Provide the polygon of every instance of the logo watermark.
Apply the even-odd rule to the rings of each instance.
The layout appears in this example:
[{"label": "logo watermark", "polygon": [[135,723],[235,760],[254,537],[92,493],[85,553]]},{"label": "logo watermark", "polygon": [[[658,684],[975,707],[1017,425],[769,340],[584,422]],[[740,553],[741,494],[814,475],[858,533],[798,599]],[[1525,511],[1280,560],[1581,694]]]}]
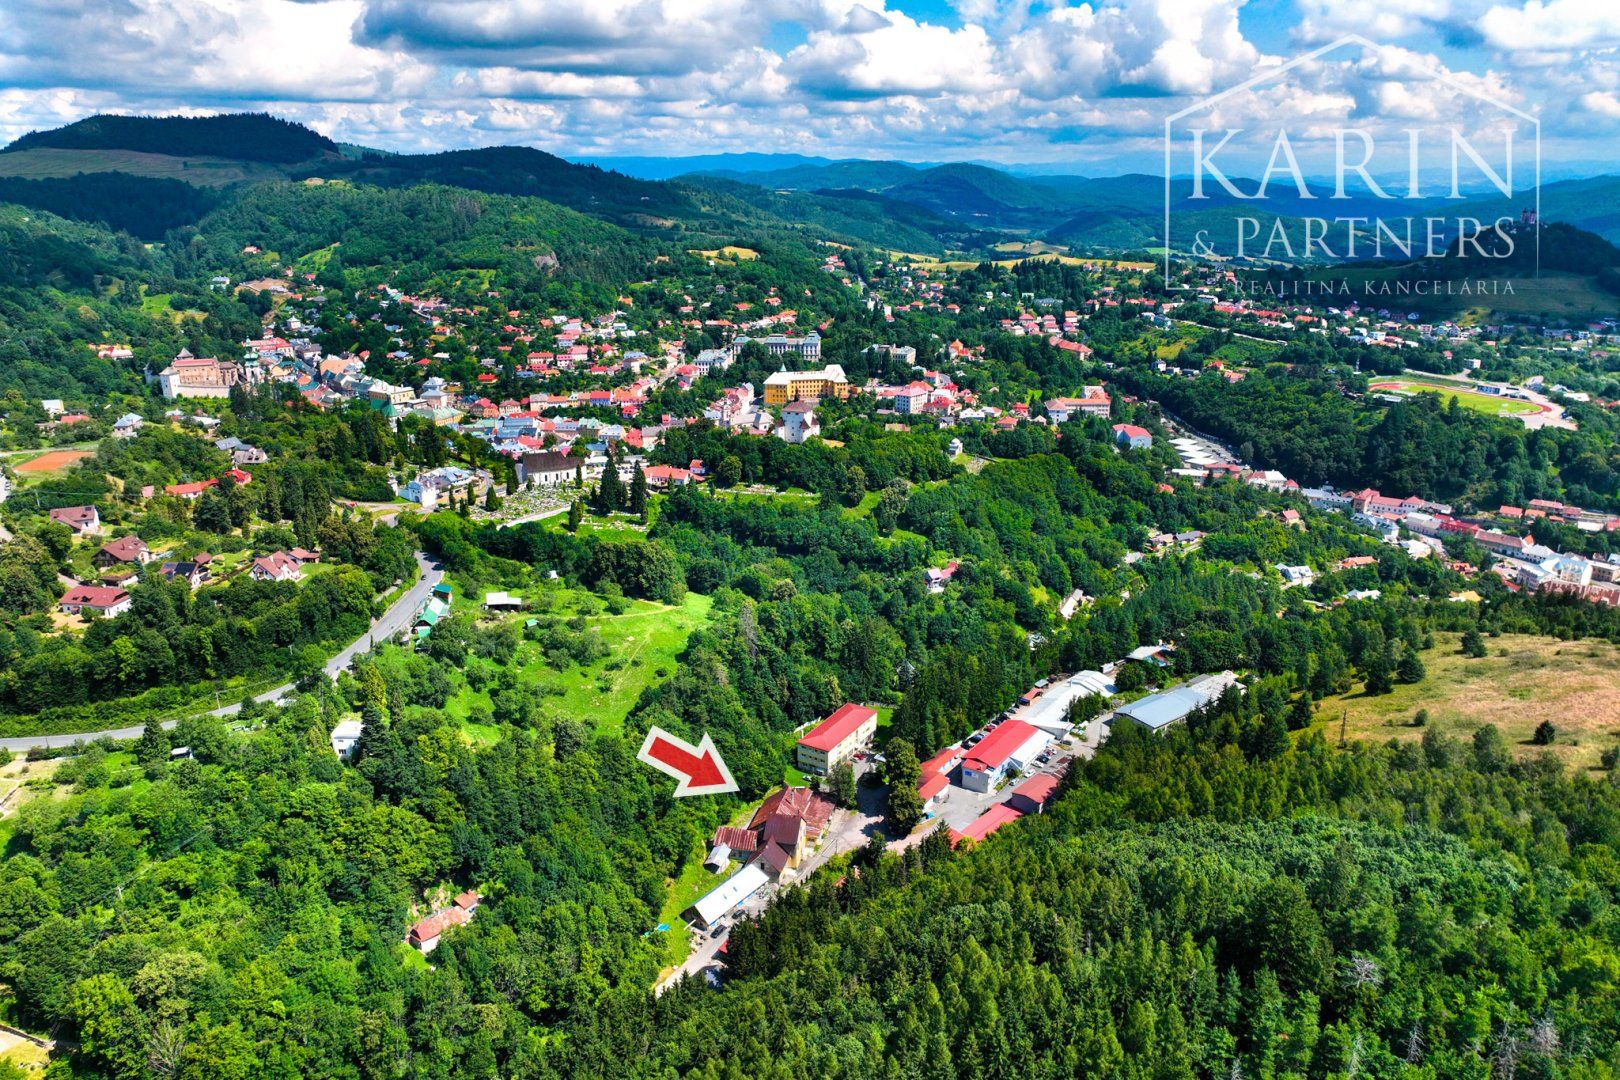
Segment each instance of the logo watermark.
[{"label": "logo watermark", "polygon": [[1177,280],[1177,259],[1186,267],[1224,268],[1237,286],[1275,296],[1493,295],[1512,290],[1512,280],[1540,273],[1540,119],[1502,99],[1485,77],[1452,74],[1411,53],[1350,34],[1165,117],[1163,269],[1167,283]]}]

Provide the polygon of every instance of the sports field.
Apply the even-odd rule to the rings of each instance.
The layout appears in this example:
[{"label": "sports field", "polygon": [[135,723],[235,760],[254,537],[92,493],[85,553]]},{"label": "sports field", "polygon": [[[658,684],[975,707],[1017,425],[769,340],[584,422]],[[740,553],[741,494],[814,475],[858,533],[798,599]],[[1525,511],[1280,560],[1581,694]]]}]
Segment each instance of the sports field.
[{"label": "sports field", "polygon": [[1490,416],[1511,417],[1532,415],[1542,411],[1541,406],[1528,401],[1502,397],[1461,388],[1455,384],[1442,380],[1432,380],[1408,377],[1378,381],[1370,384],[1369,389],[1376,392],[1412,395],[1423,393],[1433,393],[1456,400],[1460,406]]},{"label": "sports field", "polygon": [[15,471],[19,474],[25,475],[50,473],[59,471],[85,458],[92,456],[93,450],[53,450],[15,466]]}]

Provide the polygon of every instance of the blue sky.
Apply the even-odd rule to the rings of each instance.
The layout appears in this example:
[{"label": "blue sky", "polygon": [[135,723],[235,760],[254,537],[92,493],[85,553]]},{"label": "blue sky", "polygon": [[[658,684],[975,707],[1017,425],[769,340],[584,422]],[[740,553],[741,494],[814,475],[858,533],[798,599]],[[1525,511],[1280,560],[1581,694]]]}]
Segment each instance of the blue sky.
[{"label": "blue sky", "polygon": [[1153,167],[1166,114],[1348,32],[1365,34],[1387,50],[1379,58],[1349,57],[1228,118],[1235,124],[1283,117],[1302,126],[1441,124],[1423,82],[1438,73],[1540,116],[1549,164],[1597,172],[1614,159],[1620,124],[1620,3],[1607,0],[1094,0],[1084,3],[1003,0],[5,0],[0,5],[0,139],[103,111],[158,113],[262,109],[305,122],[338,139],[404,151],[519,142],[573,157],[770,151],[848,157],[1029,162],[1093,173]]}]

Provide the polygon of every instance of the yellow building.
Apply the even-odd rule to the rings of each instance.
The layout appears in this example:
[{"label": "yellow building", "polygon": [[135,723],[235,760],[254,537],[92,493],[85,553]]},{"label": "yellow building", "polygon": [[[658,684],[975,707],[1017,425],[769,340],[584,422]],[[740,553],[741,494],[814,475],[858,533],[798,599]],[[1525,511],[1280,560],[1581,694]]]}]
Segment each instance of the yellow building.
[{"label": "yellow building", "polygon": [[764,399],[767,406],[782,405],[794,400],[818,401],[823,397],[847,398],[850,391],[849,383],[840,365],[829,365],[818,371],[779,371],[768,376],[764,383]]}]

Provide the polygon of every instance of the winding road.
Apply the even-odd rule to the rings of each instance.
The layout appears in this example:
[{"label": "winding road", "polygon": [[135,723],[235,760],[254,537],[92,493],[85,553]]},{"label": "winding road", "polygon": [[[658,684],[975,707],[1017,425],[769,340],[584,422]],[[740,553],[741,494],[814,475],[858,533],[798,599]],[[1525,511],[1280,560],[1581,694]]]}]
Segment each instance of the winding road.
[{"label": "winding road", "polygon": [[[394,601],[373,623],[368,633],[347,646],[327,662],[324,669],[328,677],[334,679],[351,665],[356,656],[370,650],[376,642],[389,640],[408,628],[416,613],[443,578],[443,568],[419,550],[415,555],[420,571],[417,581]],[[123,740],[138,738],[144,730],[143,724],[123,728],[79,733],[48,734],[0,738],[0,748],[16,753],[36,748],[65,748],[80,742],[91,742],[104,737]],[[256,702],[281,702],[295,687],[289,682],[255,696]],[[207,711],[209,715],[230,716],[240,712],[238,703]],[[178,720],[162,721],[163,728],[173,728]]]}]

